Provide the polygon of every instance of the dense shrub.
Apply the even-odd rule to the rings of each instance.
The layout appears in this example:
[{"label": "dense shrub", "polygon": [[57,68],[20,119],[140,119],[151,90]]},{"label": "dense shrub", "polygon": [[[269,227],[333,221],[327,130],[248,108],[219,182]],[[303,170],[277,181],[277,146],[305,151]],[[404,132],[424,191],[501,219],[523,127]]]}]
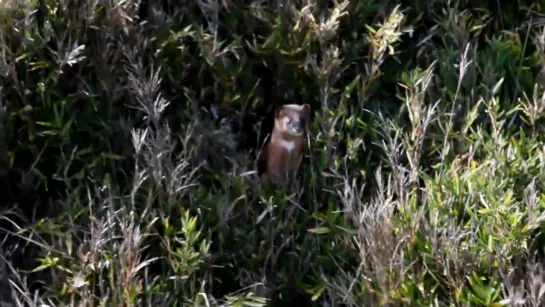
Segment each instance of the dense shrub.
[{"label": "dense shrub", "polygon": [[[544,6],[534,1],[280,1],[198,0],[194,1],[8,0],[0,2],[0,193],[2,238],[0,300],[21,306],[142,306],[254,306],[339,305],[362,306],[487,306],[543,304],[544,284],[542,271],[545,171],[542,119],[545,109],[545,73],[540,73],[545,49]],[[285,103],[309,103],[314,111],[308,129],[307,151],[296,194],[262,185],[256,172],[257,157],[271,130],[273,109]]]}]

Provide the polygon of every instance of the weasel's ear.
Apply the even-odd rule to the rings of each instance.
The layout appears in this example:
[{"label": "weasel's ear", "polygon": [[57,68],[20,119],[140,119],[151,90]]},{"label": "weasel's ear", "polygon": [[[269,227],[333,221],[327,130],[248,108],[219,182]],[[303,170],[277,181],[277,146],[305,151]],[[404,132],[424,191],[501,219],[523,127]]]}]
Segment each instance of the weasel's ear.
[{"label": "weasel's ear", "polygon": [[311,108],[309,104],[304,104],[300,106],[301,112],[305,121],[309,121],[310,120],[311,112]]},{"label": "weasel's ear", "polygon": [[283,109],[283,106],[279,106],[275,109],[274,114],[275,119],[276,119],[280,118],[282,109]]}]

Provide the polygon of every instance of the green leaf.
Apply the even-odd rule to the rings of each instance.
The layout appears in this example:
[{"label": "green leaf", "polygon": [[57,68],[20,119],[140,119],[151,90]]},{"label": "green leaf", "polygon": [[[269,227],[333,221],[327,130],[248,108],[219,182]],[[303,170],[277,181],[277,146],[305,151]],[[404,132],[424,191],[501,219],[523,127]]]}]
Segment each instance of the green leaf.
[{"label": "green leaf", "polygon": [[322,234],[329,233],[331,231],[330,228],[326,227],[317,227],[319,228],[314,228],[308,229],[309,232],[318,234]]},{"label": "green leaf", "polygon": [[316,301],[321,295],[323,292],[325,288],[323,286],[321,287],[312,295],[311,299],[312,301]]}]

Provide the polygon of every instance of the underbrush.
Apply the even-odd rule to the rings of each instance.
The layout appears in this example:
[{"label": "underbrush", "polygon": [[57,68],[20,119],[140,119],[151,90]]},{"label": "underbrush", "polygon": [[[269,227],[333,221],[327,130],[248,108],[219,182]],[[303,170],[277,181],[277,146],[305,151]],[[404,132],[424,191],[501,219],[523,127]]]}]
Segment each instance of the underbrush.
[{"label": "underbrush", "polygon": [[[155,1],[67,0],[9,1],[0,2],[0,192],[2,241],[0,251],[0,300],[8,306],[345,306],[542,306],[545,292],[542,230],[545,219],[545,150],[542,124],[545,107],[545,75],[541,70],[545,48],[544,8],[530,1],[481,3],[465,1],[254,1],[249,4],[239,0]],[[313,116],[308,126],[307,153],[294,194],[262,184],[256,172],[257,157],[272,128],[273,109],[285,103],[309,103]]]}]

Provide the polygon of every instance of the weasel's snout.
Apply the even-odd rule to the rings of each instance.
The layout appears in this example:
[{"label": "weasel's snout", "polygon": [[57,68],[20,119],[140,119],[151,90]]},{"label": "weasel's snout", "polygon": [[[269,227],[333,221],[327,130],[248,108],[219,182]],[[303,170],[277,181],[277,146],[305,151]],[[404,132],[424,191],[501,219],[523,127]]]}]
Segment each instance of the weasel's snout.
[{"label": "weasel's snout", "polygon": [[303,128],[302,124],[300,120],[295,120],[291,122],[292,129],[296,132],[300,132],[304,129]]}]

